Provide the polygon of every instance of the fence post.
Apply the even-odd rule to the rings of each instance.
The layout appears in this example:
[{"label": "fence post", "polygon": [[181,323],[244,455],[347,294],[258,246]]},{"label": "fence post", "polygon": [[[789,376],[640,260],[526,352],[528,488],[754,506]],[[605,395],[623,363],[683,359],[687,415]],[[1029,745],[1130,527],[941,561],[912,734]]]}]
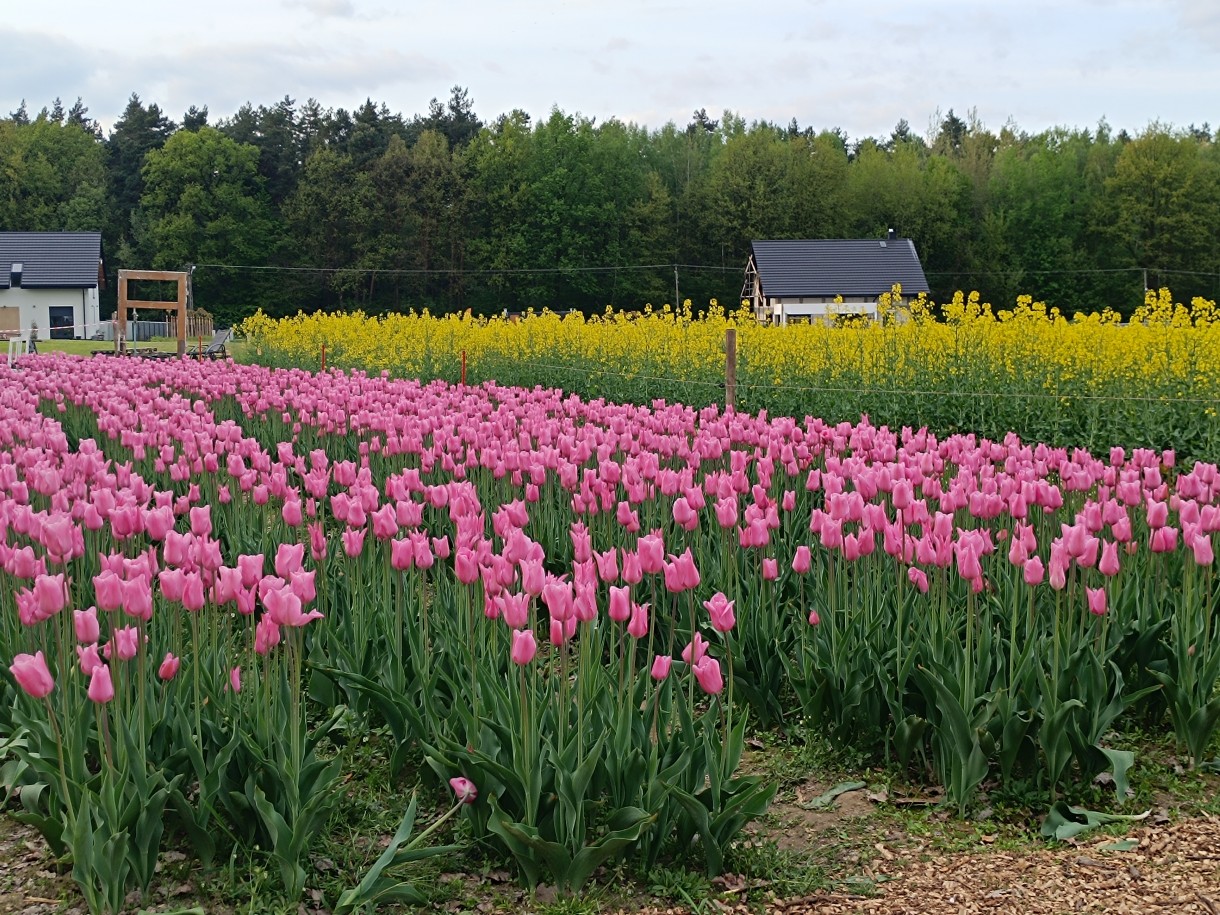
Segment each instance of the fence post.
[{"label": "fence post", "polygon": [[726,409],[735,409],[737,355],[736,346],[736,329],[731,327],[726,329],[725,342],[725,403]]},{"label": "fence post", "polygon": [[460,382],[463,387],[466,385],[467,371],[467,354],[465,350],[461,350],[461,373]]},{"label": "fence post", "polygon": [[202,363],[202,357],[204,350],[202,344],[202,334],[198,338],[197,360]]}]

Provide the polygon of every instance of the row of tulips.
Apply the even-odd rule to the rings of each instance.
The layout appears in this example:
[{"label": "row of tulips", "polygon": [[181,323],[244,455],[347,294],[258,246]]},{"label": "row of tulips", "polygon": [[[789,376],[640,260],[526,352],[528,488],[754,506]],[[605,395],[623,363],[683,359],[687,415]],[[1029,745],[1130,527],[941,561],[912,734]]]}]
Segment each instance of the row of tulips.
[{"label": "row of tulips", "polygon": [[648,862],[697,848],[713,872],[744,823],[764,810],[775,787],[736,773],[750,714],[766,726],[801,715],[836,738],[929,770],[964,808],[985,777],[1037,779],[1053,789],[1108,768],[1121,788],[1133,758],[1105,743],[1121,718],[1169,723],[1193,759],[1206,754],[1220,718],[1220,644],[1212,632],[1216,467],[1200,463],[1181,473],[1170,452],[1090,453],[909,431],[655,404],[650,408],[583,401],[553,390],[431,384],[335,371],[320,374],[246,366],[36,357],[0,374],[0,641],[14,687],[0,705],[6,783],[52,842],[69,851],[94,909],[116,909],[128,884],[148,885],[164,810],[207,859],[217,839],[271,848],[290,896],[304,888],[303,858],[334,803],[342,762],[325,741],[347,710],[394,735],[394,768],[418,753],[442,778],[465,777],[480,788],[471,823],[517,861],[523,877],[578,888],[599,865],[627,854]]}]

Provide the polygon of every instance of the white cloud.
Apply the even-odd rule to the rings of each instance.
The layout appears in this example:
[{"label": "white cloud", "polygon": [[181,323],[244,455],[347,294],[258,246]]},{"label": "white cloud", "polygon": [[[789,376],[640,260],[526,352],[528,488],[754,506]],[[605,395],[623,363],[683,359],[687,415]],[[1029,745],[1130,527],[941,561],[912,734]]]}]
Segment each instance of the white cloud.
[{"label": "white cloud", "polygon": [[544,119],[554,105],[604,121],[614,115],[656,128],[671,120],[683,126],[700,106],[717,116],[727,108],[745,117],[824,128],[840,126],[852,137],[885,136],[901,117],[919,129],[937,108],[965,114],[971,107],[994,130],[1011,116],[1027,131],[1058,125],[1092,127],[1104,114],[1116,129],[1139,130],[1155,117],[1178,124],[1215,120],[1215,88],[1220,82],[1220,4],[1213,0],[1085,0],[1071,5],[1045,0],[928,0],[918,3],[880,0],[864,5],[846,0],[780,0],[747,8],[729,0],[621,0],[613,5],[589,0],[453,0],[443,5],[387,4],[382,0],[281,0],[276,4],[210,0],[205,16],[166,7],[156,21],[141,17],[135,0],[114,0],[103,8],[91,0],[61,0],[24,9],[21,30],[0,27],[0,113],[11,111],[24,96],[34,112],[58,95],[68,104],[79,94],[104,125],[114,121],[132,91],[176,117],[191,105],[208,105],[214,118],[229,116],[243,103],[271,104],[285,95],[351,109],[370,97],[410,117],[457,83],[467,87],[484,121],[518,107]]},{"label": "white cloud", "polygon": [[350,0],[286,0],[284,6],[290,8],[298,8],[303,9],[319,17],[353,18],[357,11]]}]

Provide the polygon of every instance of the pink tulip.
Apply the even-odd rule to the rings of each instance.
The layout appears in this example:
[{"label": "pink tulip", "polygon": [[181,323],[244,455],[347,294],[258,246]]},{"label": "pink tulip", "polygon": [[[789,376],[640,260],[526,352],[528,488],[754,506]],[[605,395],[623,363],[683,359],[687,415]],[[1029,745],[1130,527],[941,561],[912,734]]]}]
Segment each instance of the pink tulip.
[{"label": "pink tulip", "polygon": [[1199,565],[1211,565],[1214,561],[1214,550],[1211,537],[1207,534],[1199,533],[1190,541],[1190,545],[1194,560]]},{"label": "pink tulip", "polygon": [[299,527],[303,522],[302,506],[299,499],[289,499],[284,502],[281,508],[281,516],[284,522],[290,527]]},{"label": "pink tulip", "polygon": [[816,609],[812,609],[809,614],[808,619],[809,624],[815,626],[820,624],[820,616]]},{"label": "pink tulip", "polygon": [[613,621],[624,622],[631,617],[630,587],[623,587],[611,586],[609,590],[610,596],[608,614]]},{"label": "pink tulip", "polygon": [[471,550],[465,547],[460,547],[453,553],[455,575],[462,584],[471,585],[479,579],[479,566],[476,554]]},{"label": "pink tulip", "polygon": [[247,588],[254,587],[263,576],[264,572],[264,555],[260,554],[248,555],[244,554],[237,557],[237,567],[240,573],[242,587]]},{"label": "pink tulip", "polygon": [[718,525],[726,530],[735,527],[738,521],[738,504],[737,497],[719,498],[714,507]]},{"label": "pink tulip", "polygon": [[523,558],[519,564],[521,576],[522,590],[535,597],[540,596],[543,592],[546,582],[542,561],[534,561]]},{"label": "pink tulip", "polygon": [[640,524],[637,511],[632,510],[628,502],[623,501],[618,503],[616,511],[616,519],[620,525],[629,532],[634,533],[640,531]]},{"label": "pink tulip", "polygon": [[150,540],[157,543],[162,542],[170,531],[174,529],[175,519],[171,506],[162,506],[145,513],[145,530]]},{"label": "pink tulip", "polygon": [[672,509],[672,513],[675,523],[687,531],[692,531],[699,526],[699,515],[690,505],[684,496],[675,500]]},{"label": "pink tulip", "polygon": [[586,562],[592,558],[592,541],[587,527],[581,522],[577,521],[571,525],[569,530],[574,552],[574,561],[579,562]]},{"label": "pink tulip", "polygon": [[165,657],[159,667],[158,671],[158,675],[161,680],[166,681],[172,680],[178,673],[180,666],[180,659],[168,651]]},{"label": "pink tulip", "polygon": [[214,581],[212,598],[219,607],[235,601],[238,593],[242,590],[241,573],[237,568],[221,567],[218,571],[216,580]]},{"label": "pink tulip", "polygon": [[695,632],[693,638],[692,642],[687,644],[681,654],[683,662],[693,666],[699,662],[706,653],[707,649],[707,644],[699,632]]},{"label": "pink tulip", "polygon": [[316,562],[320,562],[327,557],[328,553],[327,542],[323,526],[320,522],[315,522],[308,525],[311,558]]},{"label": "pink tulip", "polygon": [[[282,543],[278,546],[274,562],[275,574],[285,580],[290,579],[293,573],[302,568],[304,556],[304,545],[297,543]],[[259,555],[257,566],[260,572],[262,568],[262,559]],[[247,575],[243,574],[243,584]],[[251,561],[252,573],[254,565]],[[241,560],[239,556],[239,569]]]},{"label": "pink tulip", "polygon": [[436,556],[432,548],[431,542],[425,533],[412,531],[409,535],[413,550],[413,561],[416,567],[422,570],[430,569],[435,563]]},{"label": "pink tulip", "polygon": [[230,670],[229,679],[229,686],[233,693],[239,693],[241,689],[241,666],[235,666]]},{"label": "pink tulip", "polygon": [[1025,583],[1031,586],[1035,586],[1039,584],[1044,580],[1045,574],[1045,569],[1041,558],[1037,556],[1033,556],[1024,563],[1024,569],[1023,574]]},{"label": "pink tulip", "polygon": [[97,704],[105,704],[110,702],[115,695],[111,673],[109,667],[103,663],[99,663],[91,672],[87,695],[90,700]]},{"label": "pink tulip", "polygon": [[776,559],[772,558],[764,558],[762,561],[762,576],[764,580],[772,581],[778,579],[778,563]]},{"label": "pink tulip", "polygon": [[1066,586],[1066,575],[1067,569],[1066,562],[1058,561],[1053,555],[1047,569],[1048,575],[1048,581],[1053,590],[1062,591]]},{"label": "pink tulip", "polygon": [[458,802],[464,804],[474,804],[477,798],[477,789],[474,783],[468,779],[463,777],[453,777],[449,782],[452,789]]},{"label": "pink tulip", "polygon": [[122,609],[129,616],[146,621],[151,619],[153,611],[151,581],[141,576],[122,583]]},{"label": "pink tulip", "polygon": [[1167,553],[1176,550],[1179,531],[1174,527],[1165,526],[1153,529],[1150,536],[1150,547],[1152,553]]},{"label": "pink tulip", "polygon": [[644,637],[647,633],[649,628],[649,619],[648,614],[650,605],[646,603],[641,604],[637,603],[632,603],[632,609],[631,618],[627,628],[628,633],[635,638],[639,639]]},{"label": "pink tulip", "polygon": [[414,567],[414,550],[410,541],[406,539],[395,539],[390,541],[391,559],[391,567],[397,571],[407,571]]},{"label": "pink tulip", "polygon": [[629,584],[637,584],[641,582],[643,577],[643,571],[637,551],[623,551],[622,579]]},{"label": "pink tulip", "polygon": [[533,632],[529,629],[524,630],[514,629],[512,635],[512,642],[510,656],[513,663],[522,666],[529,664],[537,654],[537,644]]},{"label": "pink tulip", "polygon": [[719,632],[729,632],[735,627],[734,602],[730,600],[721,592],[716,592],[710,600],[704,602],[704,606],[709,612],[713,627]]},{"label": "pink tulip", "polygon": [[37,699],[45,698],[54,688],[54,681],[49,671],[42,650],[33,655],[25,654],[16,655],[9,669],[19,686],[30,696]]},{"label": "pink tulip", "polygon": [[662,567],[664,572],[664,584],[666,589],[671,593],[678,594],[685,590],[684,577],[680,568],[677,562],[665,562]]},{"label": "pink tulip", "polygon": [[1087,602],[1090,613],[1097,616],[1101,616],[1105,614],[1107,609],[1107,596],[1104,588],[1086,588]]},{"label": "pink tulip", "polygon": [[125,661],[130,660],[138,654],[140,639],[140,632],[134,625],[115,629],[112,633],[111,643],[114,648],[114,653],[119,660]]},{"label": "pink tulip", "polygon": [[929,589],[929,582],[926,573],[921,569],[913,566],[908,568],[908,580],[922,593],[926,594]]},{"label": "pink tulip", "polygon": [[74,627],[77,640],[83,643],[93,643],[98,641],[100,636],[100,628],[96,607],[91,607],[85,610],[74,610]]},{"label": "pink tulip", "polygon": [[103,663],[99,654],[98,645],[94,643],[86,646],[77,646],[78,661],[82,675],[89,677],[95,668]]},{"label": "pink tulip", "polygon": [[349,558],[355,558],[360,556],[363,550],[366,532],[366,528],[360,528],[355,530],[349,529],[344,531],[341,535],[344,551]]},{"label": "pink tulip", "polygon": [[206,603],[206,596],[202,578],[196,571],[183,575],[183,584],[182,603],[184,608],[191,612],[197,612],[203,609]]},{"label": "pink tulip", "polygon": [[655,574],[661,572],[665,566],[664,547],[661,531],[655,531],[639,538],[637,546],[641,571],[647,574]]},{"label": "pink tulip", "polygon": [[699,586],[701,579],[692,554],[689,547],[679,556],[671,558],[677,567],[683,589],[692,590]]},{"label": "pink tulip", "polygon": [[1120,564],[1118,556],[1118,542],[1107,541],[1102,544],[1101,558],[1098,564],[1098,569],[1103,575],[1110,576],[1116,575],[1120,569]]},{"label": "pink tulip", "polygon": [[398,524],[395,504],[387,503],[372,514],[373,532],[376,539],[385,540],[395,537],[398,531]]},{"label": "pink tulip", "polygon": [[801,545],[796,548],[792,562],[792,568],[795,573],[805,575],[809,570],[811,566],[811,553],[809,547],[805,545]]},{"label": "pink tulip", "polygon": [[617,581],[619,577],[618,552],[617,548],[613,548],[603,553],[594,553],[599,578],[604,582],[610,583]]},{"label": "pink tulip", "polygon": [[656,655],[651,666],[651,678],[657,681],[662,681],[666,679],[670,673],[672,662],[672,657],[667,655]]},{"label": "pink tulip", "polygon": [[514,629],[520,629],[526,626],[528,619],[530,594],[524,593],[507,594],[503,595],[503,615],[505,623]]},{"label": "pink tulip", "polygon": [[33,586],[33,593],[37,608],[37,615],[40,620],[48,619],[65,608],[67,601],[67,590],[64,573],[53,576],[42,574],[35,578]]},{"label": "pink tulip", "polygon": [[291,590],[300,600],[303,605],[316,600],[316,570],[309,571],[298,571],[291,576],[290,583]]},{"label": "pink tulip", "polygon": [[719,694],[723,688],[723,677],[719,661],[706,654],[693,667],[693,672],[700,687],[704,692],[710,695]]},{"label": "pink tulip", "polygon": [[260,655],[266,655],[273,648],[280,643],[282,636],[281,628],[270,611],[261,616],[255,628],[255,652]]},{"label": "pink tulip", "polygon": [[436,559],[444,561],[450,557],[452,549],[448,536],[437,537],[431,539],[431,550]]},{"label": "pink tulip", "polygon": [[199,506],[191,508],[189,512],[190,524],[191,532],[197,537],[207,537],[212,533],[211,506],[207,506]]},{"label": "pink tulip", "polygon": [[[182,601],[186,583],[186,573],[180,569],[165,569],[158,573],[158,580],[162,594],[167,601],[178,603]],[[99,606],[101,606],[101,592],[99,588]],[[119,582],[120,588],[120,602],[121,600],[121,582]]]}]

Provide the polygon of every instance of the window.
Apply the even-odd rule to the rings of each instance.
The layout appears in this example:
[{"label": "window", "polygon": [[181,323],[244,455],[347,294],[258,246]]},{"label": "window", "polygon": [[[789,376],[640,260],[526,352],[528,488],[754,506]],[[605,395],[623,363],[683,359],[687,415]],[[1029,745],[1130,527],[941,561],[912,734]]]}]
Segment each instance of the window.
[{"label": "window", "polygon": [[10,277],[11,281],[10,283],[11,287],[20,287],[23,270],[23,262],[13,262],[11,265]]}]

